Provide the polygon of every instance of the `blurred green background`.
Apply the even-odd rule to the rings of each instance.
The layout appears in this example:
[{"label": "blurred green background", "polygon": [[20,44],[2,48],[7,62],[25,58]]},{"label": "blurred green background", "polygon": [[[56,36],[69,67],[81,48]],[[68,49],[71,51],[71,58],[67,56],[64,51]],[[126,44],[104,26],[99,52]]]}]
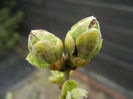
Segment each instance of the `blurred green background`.
[{"label": "blurred green background", "polygon": [[19,28],[20,22],[22,22],[23,18],[23,11],[22,11],[18,9],[15,8],[17,7],[16,0],[4,0],[0,3],[4,5],[1,6],[0,13],[0,54],[4,51],[8,49],[9,49],[15,45],[18,40],[19,40],[20,36],[18,28]]}]

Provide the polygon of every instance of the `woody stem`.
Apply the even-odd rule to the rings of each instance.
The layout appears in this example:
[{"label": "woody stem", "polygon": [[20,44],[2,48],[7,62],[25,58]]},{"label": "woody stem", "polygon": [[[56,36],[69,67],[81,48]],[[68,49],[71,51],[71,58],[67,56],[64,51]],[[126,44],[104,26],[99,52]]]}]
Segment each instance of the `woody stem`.
[{"label": "woody stem", "polygon": [[70,70],[66,70],[64,73],[64,81],[65,81],[69,80],[70,72]]}]

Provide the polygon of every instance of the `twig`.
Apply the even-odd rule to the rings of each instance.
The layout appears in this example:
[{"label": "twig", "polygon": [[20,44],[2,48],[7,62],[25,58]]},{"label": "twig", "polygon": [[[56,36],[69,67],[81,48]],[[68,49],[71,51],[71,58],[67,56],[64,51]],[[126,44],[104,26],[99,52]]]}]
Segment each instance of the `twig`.
[{"label": "twig", "polygon": [[69,80],[70,72],[70,70],[66,70],[64,73],[64,81],[65,81]]}]

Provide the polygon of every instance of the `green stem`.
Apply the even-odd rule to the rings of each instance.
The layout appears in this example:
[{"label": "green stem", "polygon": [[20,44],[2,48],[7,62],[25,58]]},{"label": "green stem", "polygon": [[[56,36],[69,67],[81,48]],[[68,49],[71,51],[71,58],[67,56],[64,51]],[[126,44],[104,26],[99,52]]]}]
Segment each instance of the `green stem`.
[{"label": "green stem", "polygon": [[65,81],[69,80],[70,72],[70,70],[66,70],[64,73],[64,81]]}]

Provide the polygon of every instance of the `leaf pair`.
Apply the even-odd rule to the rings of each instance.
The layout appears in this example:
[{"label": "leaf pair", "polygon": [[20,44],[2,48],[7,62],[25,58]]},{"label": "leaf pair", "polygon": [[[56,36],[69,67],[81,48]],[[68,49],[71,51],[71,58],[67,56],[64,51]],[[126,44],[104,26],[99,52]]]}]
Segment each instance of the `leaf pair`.
[{"label": "leaf pair", "polygon": [[81,88],[78,88],[78,84],[74,81],[73,80],[69,80],[65,82],[62,89],[62,94],[60,98],[61,99],[87,99],[88,95],[88,92],[85,90]]}]

